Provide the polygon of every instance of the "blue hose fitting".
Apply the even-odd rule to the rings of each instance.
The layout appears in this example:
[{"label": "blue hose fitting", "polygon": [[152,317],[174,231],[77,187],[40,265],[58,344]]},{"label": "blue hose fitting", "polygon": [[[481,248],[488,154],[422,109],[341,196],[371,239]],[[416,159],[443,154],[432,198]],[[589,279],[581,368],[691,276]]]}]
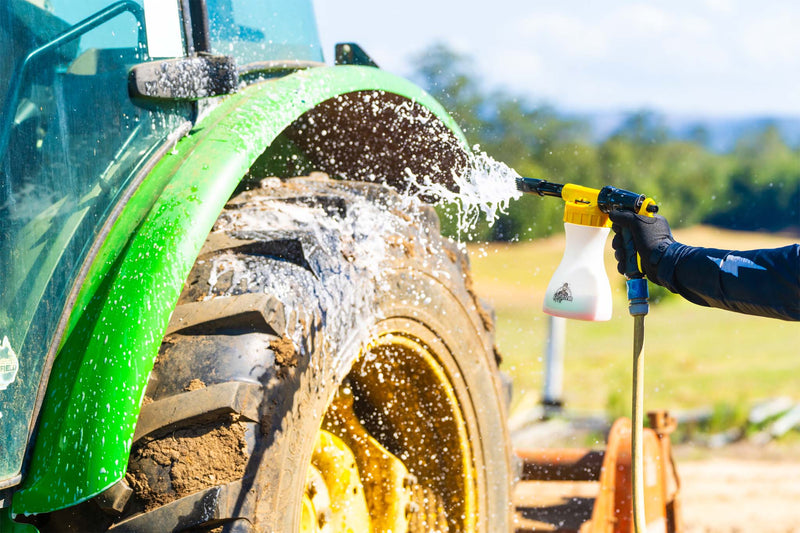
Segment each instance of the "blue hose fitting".
[{"label": "blue hose fitting", "polygon": [[640,316],[647,315],[649,311],[649,293],[647,281],[644,277],[628,278],[626,282],[627,288],[627,295],[629,302],[629,312],[631,316]]}]

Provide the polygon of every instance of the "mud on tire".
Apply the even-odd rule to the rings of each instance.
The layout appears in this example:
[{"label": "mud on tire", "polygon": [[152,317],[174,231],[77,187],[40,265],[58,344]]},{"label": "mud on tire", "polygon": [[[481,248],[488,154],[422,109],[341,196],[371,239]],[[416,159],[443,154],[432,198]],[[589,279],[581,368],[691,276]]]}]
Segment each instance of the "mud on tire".
[{"label": "mud on tire", "polygon": [[[354,413],[376,441],[403,463],[424,502],[435,502],[439,514],[430,522],[414,516],[421,506],[407,505],[411,531],[434,530],[434,522],[452,531],[509,531],[510,478],[503,388],[499,378],[490,316],[471,291],[466,254],[440,234],[434,209],[403,198],[384,186],[330,180],[323,175],[282,181],[272,177],[228,201],[197,259],[174,312],[148,386],[123,489],[122,512],[105,509],[119,531],[297,531],[308,512],[307,474],[321,426],[334,433],[330,403],[344,383],[354,400]],[[316,526],[335,530],[331,516],[311,510]]]}]

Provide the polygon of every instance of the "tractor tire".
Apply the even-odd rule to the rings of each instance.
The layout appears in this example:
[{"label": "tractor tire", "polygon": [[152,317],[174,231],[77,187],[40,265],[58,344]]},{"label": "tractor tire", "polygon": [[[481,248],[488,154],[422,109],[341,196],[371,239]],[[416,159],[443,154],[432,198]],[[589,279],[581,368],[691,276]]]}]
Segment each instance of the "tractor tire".
[{"label": "tractor tire", "polygon": [[227,532],[368,531],[511,531],[511,452],[505,422],[507,399],[493,343],[491,315],[472,292],[466,252],[440,235],[436,211],[381,185],[330,180],[322,174],[286,180],[268,178],[232,198],[216,223],[192,269],[172,318],[147,388],[125,480],[91,502],[103,511],[109,531],[223,531]]}]

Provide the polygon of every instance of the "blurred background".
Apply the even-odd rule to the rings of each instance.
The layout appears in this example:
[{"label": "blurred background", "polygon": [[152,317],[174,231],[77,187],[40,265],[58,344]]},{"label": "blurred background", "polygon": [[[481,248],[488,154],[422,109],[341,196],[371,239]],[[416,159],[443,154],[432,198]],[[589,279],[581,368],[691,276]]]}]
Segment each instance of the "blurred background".
[{"label": "blurred background", "polygon": [[408,74],[418,69],[420,52],[437,42],[469,58],[482,87],[508,90],[533,102],[550,102],[565,111],[600,112],[652,108],[671,114],[695,115],[701,117],[800,116],[800,62],[798,58],[800,6],[792,0],[749,1],[745,0],[606,0],[598,2],[583,0],[508,0],[447,2],[440,0],[406,0],[402,2],[371,2],[367,0],[315,0],[325,51],[331,51],[333,42],[353,40],[365,47],[387,70]]},{"label": "blurred background", "polygon": [[[527,176],[598,187],[609,184],[654,196],[680,242],[694,245],[738,249],[774,247],[800,242],[800,28],[800,4],[794,0],[701,0],[611,1],[551,0],[433,1],[315,0],[323,46],[330,61],[334,42],[357,41],[382,68],[411,79],[428,90],[453,114],[472,144]],[[698,307],[651,284],[653,303],[647,325],[646,409],[668,408],[682,423],[673,438],[683,480],[684,514],[688,531],[740,531],[743,523],[765,532],[800,531],[797,476],[800,471],[800,328],[797,324]],[[605,257],[616,305],[613,320],[603,323],[568,321],[563,363],[562,416],[540,423],[548,317],[541,312],[543,293],[564,249],[561,203],[529,196],[511,204],[507,214],[491,227],[485,224],[460,239],[468,241],[476,292],[496,309],[497,345],[515,385],[510,425],[516,445],[602,446],[607,422],[630,413],[632,322],[627,312],[623,280],[617,275],[610,246]],[[455,232],[447,208],[442,208],[443,231]]]},{"label": "blurred background", "polygon": [[[800,226],[800,31],[800,4],[789,0],[758,2],[727,0],[641,2],[629,0],[599,2],[502,0],[487,2],[385,2],[316,0],[324,49],[331,52],[334,41],[357,41],[383,68],[414,80],[432,93],[453,113],[471,142],[524,175],[595,186],[609,183],[649,194],[659,200],[674,227],[704,223],[735,229],[778,231]],[[481,228],[474,237],[479,240],[524,240],[560,231],[560,205],[528,198],[514,204],[509,214],[491,228]]]},{"label": "blurred background", "polygon": [[[654,196],[682,243],[725,248],[777,247],[797,241],[800,234],[800,52],[800,3],[788,0],[749,2],[733,0],[609,1],[604,2],[507,0],[447,2],[412,0],[385,3],[365,0],[316,0],[323,46],[329,58],[335,42],[357,41],[381,67],[421,84],[453,114],[472,144],[527,176],[598,187],[609,184]],[[736,441],[767,430],[772,419],[755,423],[749,418],[753,407],[782,396],[789,407],[800,404],[800,329],[796,324],[744,316],[695,306],[654,287],[655,304],[648,319],[647,408],[667,407],[694,419],[703,438]],[[514,414],[531,411],[540,402],[547,317],[540,311],[543,292],[563,250],[562,204],[530,196],[516,202],[492,227],[485,224],[461,238],[468,240],[477,292],[493,304],[497,314],[497,342],[515,386]],[[568,323],[565,355],[564,402],[572,413],[613,417],[629,412],[631,322],[627,315],[623,281],[616,274],[610,250],[606,255],[616,302],[614,319],[607,323]],[[798,430],[781,435],[781,442],[800,442]],[[444,232],[455,231],[444,211]]]}]

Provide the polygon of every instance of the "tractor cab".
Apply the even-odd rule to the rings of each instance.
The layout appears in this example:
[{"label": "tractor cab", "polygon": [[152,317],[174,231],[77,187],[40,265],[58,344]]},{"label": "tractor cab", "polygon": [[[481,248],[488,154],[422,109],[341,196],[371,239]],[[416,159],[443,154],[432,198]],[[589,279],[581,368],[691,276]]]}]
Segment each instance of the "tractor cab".
[{"label": "tractor cab", "polygon": [[[273,66],[320,64],[322,56],[311,4],[303,1],[223,0],[176,2],[124,0],[120,1],[8,0],[0,4],[0,177],[0,400],[0,490],[19,483],[23,460],[44,389],[40,384],[49,372],[57,345],[53,341],[65,329],[64,312],[75,296],[76,285],[97,241],[108,231],[107,223],[124,196],[160,152],[164,152],[191,128],[206,103],[203,83],[195,77],[183,80],[188,90],[160,93],[158,99],[134,93],[129,87],[132,73],[151,64],[169,64],[178,72],[184,63],[198,57],[227,57],[228,77],[233,67],[234,85],[225,92],[236,91],[237,72],[269,71]],[[165,81],[180,86],[177,73]]]}]

